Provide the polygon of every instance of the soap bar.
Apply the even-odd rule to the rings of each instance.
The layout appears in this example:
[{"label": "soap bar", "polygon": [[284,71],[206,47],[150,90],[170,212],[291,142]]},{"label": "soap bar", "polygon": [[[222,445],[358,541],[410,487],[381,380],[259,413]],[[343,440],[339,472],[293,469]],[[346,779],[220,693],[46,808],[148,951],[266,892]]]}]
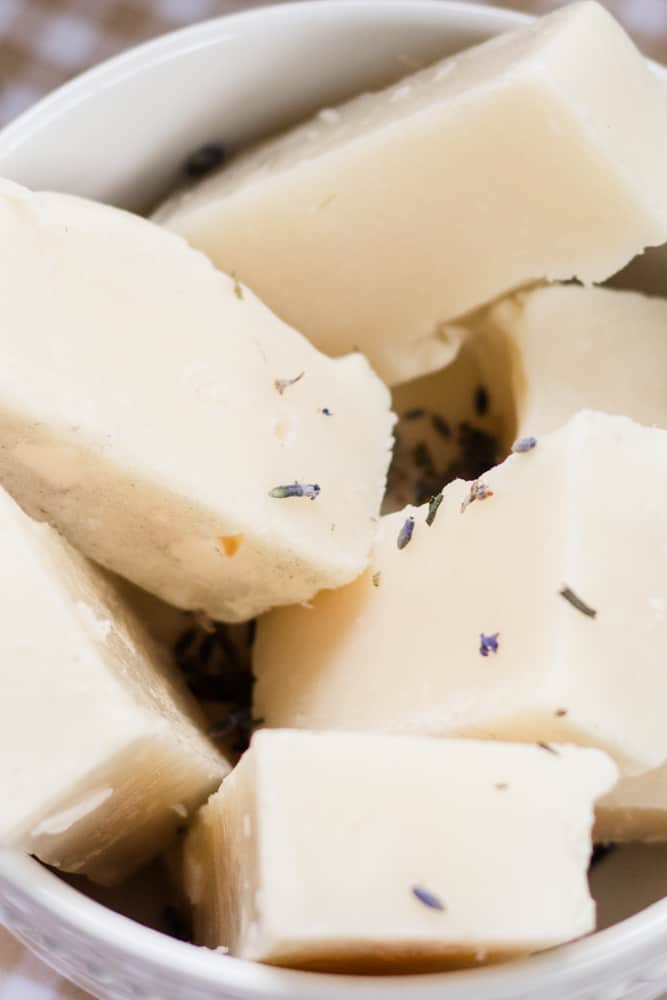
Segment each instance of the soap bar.
[{"label": "soap bar", "polygon": [[627,416],[643,424],[667,427],[667,300],[632,292],[600,288],[585,288],[573,285],[542,287],[511,296],[467,321],[465,333],[457,328],[456,335],[472,338],[487,380],[495,389],[495,395],[502,407],[501,437],[508,448],[516,436],[540,435],[558,428],[578,410],[586,407]]},{"label": "soap bar", "polygon": [[200,813],[185,847],[185,885],[194,909],[195,941],[200,944],[228,947],[232,955],[279,965],[327,971],[363,972],[422,971],[493,961],[547,948],[593,930],[596,915],[586,881],[594,800],[613,784],[616,770],[609,758],[596,751],[562,746],[557,757],[532,746],[449,740],[403,739],[381,734],[303,733],[282,730],[256,733],[249,753]]},{"label": "soap bar", "polygon": [[0,539],[2,550],[3,627],[0,636],[0,781],[4,792],[0,819],[0,846],[18,848],[53,866],[108,884],[117,883],[168,845],[176,830],[219,784],[230,767],[204,734],[204,717],[107,576],[73,550],[50,526],[32,520],[0,489]]},{"label": "soap bar", "polygon": [[239,155],[229,166],[163,206],[156,219],[183,235],[225,271],[235,271],[279,315],[305,333],[321,350],[336,356],[358,346],[389,385],[446,365],[456,348],[440,325],[532,280],[578,277],[586,283],[606,279],[646,246],[667,240],[667,135],[667,91],[617,23],[598,3],[570,3],[562,10],[424,70],[379,93],[365,95]]},{"label": "soap bar", "polygon": [[433,736],[460,735],[513,740],[571,741],[605,748],[629,775],[660,765],[667,756],[667,729],[655,706],[667,692],[664,653],[667,631],[662,598],[667,557],[667,431],[641,427],[628,419],[583,411],[560,430],[531,443],[473,484],[457,481],[446,488],[432,524],[426,523],[428,505],[383,517],[371,568],[348,588],[320,594],[311,606],[276,610],[260,620],[254,652],[255,713],[270,725],[299,728],[368,729]]},{"label": "soap bar", "polygon": [[65,195],[35,194],[4,181],[0,186],[0,297],[2,301],[0,395],[0,480],[31,515],[51,522],[83,553],[175,606],[204,610],[218,620],[243,621],[275,604],[305,600],[320,589],[350,582],[365,568],[384,489],[393,422],[388,393],[359,353],[332,362],[266,309],[246,288],[220,272],[178,237],[137,216]]},{"label": "soap bar", "polygon": [[623,778],[609,793],[600,800],[596,811],[595,840],[601,843],[640,841],[651,843],[667,841],[667,763],[659,767],[636,776]]}]

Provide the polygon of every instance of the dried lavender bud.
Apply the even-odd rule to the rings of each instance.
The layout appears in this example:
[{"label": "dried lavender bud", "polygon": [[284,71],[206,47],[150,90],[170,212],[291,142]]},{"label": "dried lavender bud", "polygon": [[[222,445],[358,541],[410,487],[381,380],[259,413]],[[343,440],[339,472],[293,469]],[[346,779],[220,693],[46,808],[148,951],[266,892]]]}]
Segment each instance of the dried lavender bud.
[{"label": "dried lavender bud", "polygon": [[333,416],[333,415],[332,411],[328,408],[326,407],[322,407],[319,412],[323,415],[326,416]]},{"label": "dried lavender bud", "polygon": [[404,522],[399,532],[397,539],[397,546],[399,550],[404,549],[410,542],[412,538],[414,529],[414,516],[410,515]]},{"label": "dried lavender bud", "polygon": [[443,911],[446,909],[444,904],[440,898],[429,890],[423,887],[416,885],[411,887],[412,893],[416,899],[424,905],[434,910]]},{"label": "dried lavender bud", "polygon": [[250,674],[247,680],[243,682],[237,677],[210,673],[212,674],[191,674],[186,677],[188,687],[193,695],[201,701],[212,702],[235,702],[245,700],[250,696],[242,689],[246,688],[251,691],[254,680]]},{"label": "dried lavender bud", "polygon": [[297,376],[290,378],[274,379],[274,386],[280,395],[284,394],[285,389],[292,386],[301,380],[305,376],[305,371],[301,371]]},{"label": "dried lavender bud", "polygon": [[433,427],[440,436],[447,439],[451,438],[451,428],[447,420],[439,414],[435,413],[431,417],[431,422]]},{"label": "dried lavender bud", "polygon": [[535,448],[537,444],[537,439],[534,437],[524,437],[516,440],[512,446],[512,453],[525,453]]},{"label": "dried lavender bud", "polygon": [[233,709],[223,718],[211,725],[208,730],[208,735],[215,739],[226,738],[233,734],[237,729],[250,723],[250,712],[249,708]]},{"label": "dried lavender bud", "polygon": [[187,176],[193,179],[197,179],[202,177],[221,165],[225,161],[226,153],[224,146],[219,143],[207,143],[191,153],[185,162],[183,170]]},{"label": "dried lavender bud", "polygon": [[316,499],[320,493],[320,486],[317,484],[300,484],[296,482],[292,484],[278,486],[274,488],[269,492],[269,496],[273,498],[281,499],[293,497],[306,497],[312,500]]},{"label": "dried lavender bud", "polygon": [[489,394],[487,389],[483,385],[476,388],[474,395],[474,404],[475,412],[479,417],[483,417],[487,415],[489,410]]},{"label": "dried lavender bud", "polygon": [[594,619],[597,615],[597,611],[588,605],[568,586],[564,586],[559,593],[563,597],[576,609],[585,615]]},{"label": "dried lavender bud", "polygon": [[429,501],[429,509],[426,518],[426,523],[428,526],[432,526],[434,522],[443,499],[443,491],[431,497]]},{"label": "dried lavender bud", "polygon": [[249,706],[231,709],[227,716],[212,725],[209,729],[209,735],[215,739],[232,740],[232,750],[237,753],[242,753],[248,748],[253,732],[265,724],[265,720],[261,718],[252,718]]},{"label": "dried lavender bud", "polygon": [[494,495],[492,491],[488,487],[482,480],[477,480],[470,484],[469,494],[464,500],[461,505],[461,513],[464,513],[468,506],[472,503],[478,500],[483,500]]},{"label": "dried lavender bud", "polygon": [[246,641],[248,649],[251,649],[254,644],[256,636],[257,628],[257,619],[255,618],[248,622],[247,625]]},{"label": "dried lavender bud", "polygon": [[225,626],[217,625],[214,634],[190,628],[174,643],[173,652],[175,661],[192,692],[203,700],[231,702],[242,706],[250,703],[254,679],[250,669],[250,646],[245,635],[238,645],[232,640]]},{"label": "dried lavender bud", "polygon": [[599,864],[602,860],[615,850],[617,845],[611,844],[597,844],[594,848],[590,859],[589,868],[592,868]]},{"label": "dried lavender bud", "polygon": [[189,628],[175,643],[173,649],[173,653],[176,664],[182,670],[187,671],[198,649],[201,637],[195,628]]},{"label": "dried lavender bud", "polygon": [[426,442],[420,441],[415,447],[413,452],[414,460],[416,467],[423,471],[428,476],[436,476],[435,468],[431,452]]},{"label": "dried lavender bud", "polygon": [[485,635],[484,633],[480,633],[480,643],[479,652],[484,657],[488,657],[490,652],[497,654],[499,647],[498,640],[500,633]]},{"label": "dried lavender bud", "polygon": [[484,430],[472,426],[466,421],[462,421],[458,429],[458,443],[461,455],[460,463],[462,468],[466,470],[465,476],[459,474],[459,478],[478,478],[485,472],[497,465],[500,458],[498,440]]}]

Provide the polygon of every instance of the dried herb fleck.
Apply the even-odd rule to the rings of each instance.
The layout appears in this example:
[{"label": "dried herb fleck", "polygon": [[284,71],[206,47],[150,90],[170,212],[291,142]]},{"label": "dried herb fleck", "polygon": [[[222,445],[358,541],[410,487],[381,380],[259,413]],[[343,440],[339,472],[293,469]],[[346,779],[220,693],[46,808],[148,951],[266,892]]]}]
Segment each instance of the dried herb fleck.
[{"label": "dried herb fleck", "polygon": [[493,634],[487,635],[483,633],[480,633],[480,641],[479,652],[484,657],[488,657],[489,653],[498,654],[499,644],[498,640],[500,633],[498,632]]},{"label": "dried herb fleck", "polygon": [[412,895],[425,906],[438,911],[445,911],[446,907],[442,900],[435,894],[429,890],[419,885],[411,886]]},{"label": "dried herb fleck", "polygon": [[595,867],[611,853],[615,850],[617,845],[611,844],[597,844],[594,848],[590,859],[589,868]]},{"label": "dried herb fleck", "polygon": [[421,418],[421,417],[425,416],[426,411],[420,407],[416,407],[404,412],[400,417],[400,419],[409,420],[409,421]]},{"label": "dried herb fleck", "polygon": [[233,282],[233,290],[235,295],[241,302],[244,298],[244,294],[243,287],[240,282],[238,278],[235,274],[231,275]]},{"label": "dried herb fleck", "polygon": [[252,718],[250,707],[231,708],[227,715],[212,725],[209,729],[209,735],[215,739],[231,740],[232,748],[235,752],[242,753],[249,745],[253,732],[265,724],[265,720],[261,718]]},{"label": "dried herb fleck", "polygon": [[506,783],[497,783],[493,786],[496,790],[503,791],[508,789],[508,784]]},{"label": "dried herb fleck", "polygon": [[589,617],[594,619],[597,615],[597,611],[584,602],[569,586],[564,586],[559,593],[563,597],[577,610]]},{"label": "dried herb fleck", "polygon": [[426,519],[426,523],[428,526],[432,526],[434,522],[443,499],[443,491],[431,497],[429,501],[429,507]]},{"label": "dried herb fleck", "polygon": [[415,466],[423,472],[427,476],[432,477],[436,475],[436,469],[430,449],[425,441],[421,441],[415,446],[413,454]]},{"label": "dried herb fleck", "polygon": [[287,388],[292,386],[301,380],[305,376],[305,371],[303,371],[293,378],[283,378],[274,380],[274,385],[279,394],[282,395]]},{"label": "dried herb fleck", "polygon": [[301,484],[295,481],[293,484],[281,485],[273,488],[268,494],[271,498],[282,499],[294,497],[305,497],[314,500],[319,496],[321,490],[319,484]]},{"label": "dried herb fleck", "polygon": [[512,444],[512,453],[525,453],[534,449],[537,444],[537,439],[534,437],[523,437],[518,439]]},{"label": "dried herb fleck", "polygon": [[399,550],[404,549],[411,541],[413,534],[415,521],[414,516],[410,515],[404,522],[399,532],[397,539],[397,546]]},{"label": "dried herb fleck", "polygon": [[461,505],[461,513],[464,513],[469,505],[478,500],[483,500],[494,495],[492,490],[481,480],[476,480],[470,484],[469,494],[464,500]]},{"label": "dried herb fleck", "polygon": [[244,539],[244,533],[239,533],[234,535],[219,535],[217,540],[223,550],[225,555],[230,558],[236,555]]},{"label": "dried herb fleck", "polygon": [[488,414],[490,401],[488,390],[483,386],[478,386],[475,391],[474,396],[474,404],[475,412],[479,417],[483,417]]},{"label": "dried herb fleck", "polygon": [[372,582],[374,587],[379,588],[381,580],[381,572],[378,571],[372,575]]},{"label": "dried herb fleck", "polygon": [[494,436],[479,428],[473,426],[466,421],[462,421],[458,429],[458,441],[461,457],[461,466],[466,475],[457,472],[457,478],[479,478],[482,474],[495,466],[500,458],[499,442]]},{"label": "dried herb fleck", "polygon": [[178,638],[173,647],[173,657],[191,692],[205,704],[205,709],[213,725],[219,724],[219,736],[226,730],[233,752],[243,752],[250,734],[252,692],[254,681],[251,669],[251,649],[255,631],[254,623],[236,626],[225,626],[212,621],[212,632],[208,620],[203,628],[193,614],[193,624]]},{"label": "dried herb fleck", "polygon": [[559,708],[554,712],[555,716],[561,718],[567,715],[568,713],[567,709],[563,708]]},{"label": "dried herb fleck", "polygon": [[450,425],[446,419],[441,415],[434,412],[431,417],[431,423],[433,427],[440,436],[446,439],[450,439],[452,434]]},{"label": "dried herb fleck", "polygon": [[193,179],[200,179],[213,170],[222,165],[226,156],[226,152],[224,146],[219,143],[207,143],[196,150],[188,157],[184,164],[184,173],[189,177]]},{"label": "dried herb fleck", "polygon": [[539,748],[553,755],[559,756],[558,750],[554,748],[551,744],[544,742],[538,741],[536,745]]}]

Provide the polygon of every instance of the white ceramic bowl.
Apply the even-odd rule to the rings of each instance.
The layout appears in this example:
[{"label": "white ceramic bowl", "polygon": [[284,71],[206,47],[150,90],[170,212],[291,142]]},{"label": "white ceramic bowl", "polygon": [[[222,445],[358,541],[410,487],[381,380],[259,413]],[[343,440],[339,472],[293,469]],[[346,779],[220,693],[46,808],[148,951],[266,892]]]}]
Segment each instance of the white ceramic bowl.
[{"label": "white ceramic bowl", "polygon": [[[351,2],[330,0],[256,10],[198,25],[143,46],[92,71],[47,98],[0,133],[0,174],[37,188],[49,188],[91,196],[137,210],[149,209],[176,182],[185,154],[207,141],[220,140],[232,147],[258,137],[325,105],[398,77],[438,57],[477,42],[521,22],[521,15],[486,7],[415,0]],[[61,973],[101,998],[155,1000],[333,1000],[344,994],[352,1000],[600,1000],[653,1000],[667,989],[667,900],[655,902],[667,893],[667,848],[629,848],[612,855],[594,874],[604,929],[591,937],[534,958],[500,967],[446,974],[391,978],[329,976],[262,967],[172,940],[93,901],[28,858],[0,851],[0,919],[24,942]],[[630,273],[633,284],[667,288],[667,270],[659,256],[651,268],[649,257]]]}]

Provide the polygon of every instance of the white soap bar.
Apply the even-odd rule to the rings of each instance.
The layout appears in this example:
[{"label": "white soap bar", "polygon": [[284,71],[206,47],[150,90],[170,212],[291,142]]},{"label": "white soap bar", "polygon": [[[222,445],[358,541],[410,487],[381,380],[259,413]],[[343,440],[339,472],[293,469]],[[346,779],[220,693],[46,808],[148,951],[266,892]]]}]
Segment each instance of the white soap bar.
[{"label": "white soap bar", "polygon": [[175,831],[216,787],[230,767],[204,735],[204,717],[104,573],[82,558],[49,526],[31,521],[5,492],[0,490],[0,526],[3,626],[0,636],[0,782],[4,793],[0,813],[0,845],[19,848],[54,866],[107,883],[117,882],[167,846]]},{"label": "white soap bar", "polygon": [[[667,427],[667,300],[627,291],[573,286],[553,286],[517,293],[469,320],[467,332],[476,348],[486,379],[495,389],[495,396],[503,410],[502,435],[508,448],[515,436],[540,435],[558,428],[578,410],[587,407],[627,416],[643,424]],[[453,336],[462,335],[458,327]]]},{"label": "white soap bar", "polygon": [[[384,517],[371,568],[350,587],[318,595],[312,606],[276,610],[260,620],[254,653],[256,713],[270,725],[300,728],[372,729],[437,736],[456,734],[489,738],[584,743],[606,749],[629,774],[657,766],[667,757],[667,728],[655,706],[667,693],[664,653],[667,631],[662,600],[667,562],[667,432],[642,427],[624,418],[582,411],[561,430],[539,440],[531,451],[513,455],[481,480],[493,494],[468,504],[472,485],[457,480],[447,488],[432,527],[425,523],[427,505]],[[560,593],[566,586],[585,603],[581,611]],[[412,539],[400,550],[396,541],[406,539],[407,516],[414,517]]]},{"label": "white soap bar", "polygon": [[595,751],[561,746],[557,756],[529,746],[452,740],[402,739],[378,734],[265,732],[256,733],[249,752],[200,814],[185,845],[185,886],[194,908],[195,941],[212,947],[227,946],[233,955],[277,965],[346,972],[423,971],[493,961],[550,947],[593,930],[596,911],[586,881],[594,800],[613,784],[616,770],[607,756]]},{"label": "white soap bar", "polygon": [[[332,362],[268,311],[248,290],[220,272],[179,238],[145,220],[105,206],[62,195],[33,194],[6,182],[0,184],[0,298],[2,302],[0,389],[0,479],[32,516],[48,519],[82,552],[176,606],[203,609],[221,620],[245,620],[275,604],[307,599],[322,587],[338,586],[355,578],[366,565],[385,482],[392,428],[388,393],[359,354]],[[269,491],[296,483],[320,487],[321,495],[275,499]]]},{"label": "white soap bar", "polygon": [[654,842],[667,842],[667,763],[659,767],[636,776],[623,778],[611,792],[599,801],[596,812],[595,839],[602,843],[635,841]]},{"label": "white soap bar", "polygon": [[308,335],[319,349],[336,356],[359,346],[386,382],[397,383],[447,364],[453,347],[440,325],[516,287],[538,278],[563,279],[576,275],[585,282],[604,280],[646,246],[667,240],[667,131],[667,92],[617,23],[599,4],[583,1],[442,62],[379,93],[357,98],[239,156],[229,167],[163,207],[156,217],[206,253],[223,270],[236,273],[281,316]]},{"label": "white soap bar", "polygon": [[395,387],[392,394],[393,408],[397,415],[394,449],[382,513],[391,513],[409,504],[422,504],[441,489],[443,484],[456,478],[473,479],[496,464],[501,457],[509,406],[501,393],[507,378],[499,380],[495,371],[491,371],[481,338],[462,331],[463,342],[455,360],[446,368]]}]

